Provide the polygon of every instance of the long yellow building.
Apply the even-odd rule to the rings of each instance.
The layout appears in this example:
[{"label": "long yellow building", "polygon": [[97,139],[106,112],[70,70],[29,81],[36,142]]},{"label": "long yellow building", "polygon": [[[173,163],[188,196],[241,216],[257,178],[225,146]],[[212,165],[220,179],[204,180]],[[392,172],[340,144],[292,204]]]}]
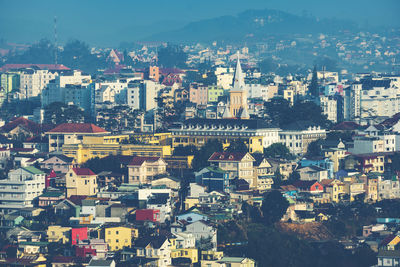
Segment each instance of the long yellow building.
[{"label": "long yellow building", "polygon": [[110,136],[88,136],[83,138],[82,142],[78,144],[64,144],[62,148],[63,154],[69,157],[74,158],[77,164],[82,164],[88,160],[96,157],[103,158],[110,155],[143,156],[155,156],[157,157],[172,156],[171,146],[167,145],[143,144],[120,144],[119,141],[123,137],[119,138]]}]

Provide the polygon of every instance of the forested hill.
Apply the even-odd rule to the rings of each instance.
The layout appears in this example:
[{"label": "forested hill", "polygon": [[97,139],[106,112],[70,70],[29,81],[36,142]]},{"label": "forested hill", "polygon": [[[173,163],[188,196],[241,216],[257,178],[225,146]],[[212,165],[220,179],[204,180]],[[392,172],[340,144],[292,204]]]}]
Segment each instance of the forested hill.
[{"label": "forested hill", "polygon": [[269,37],[269,35],[284,34],[300,34],[333,33],[342,30],[348,30],[352,31],[357,29],[357,25],[353,22],[334,19],[320,19],[310,16],[299,16],[276,10],[265,9],[263,10],[248,10],[241,13],[236,16],[223,16],[190,23],[177,30],[164,32],[150,36],[147,40],[160,41],[172,41],[176,42],[181,41],[185,42],[212,41],[226,41],[251,40],[258,41]]}]

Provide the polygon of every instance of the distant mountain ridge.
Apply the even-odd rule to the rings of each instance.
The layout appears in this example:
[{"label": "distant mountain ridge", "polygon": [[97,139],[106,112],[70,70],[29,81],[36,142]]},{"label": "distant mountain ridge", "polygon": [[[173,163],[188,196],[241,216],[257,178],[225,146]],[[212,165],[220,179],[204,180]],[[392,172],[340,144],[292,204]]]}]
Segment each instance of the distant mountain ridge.
[{"label": "distant mountain ridge", "polygon": [[340,30],[347,30],[352,31],[358,29],[357,23],[349,21],[333,19],[319,19],[312,17],[299,16],[278,10],[265,9],[263,10],[248,10],[238,14],[237,16],[223,16],[189,23],[177,30],[163,32],[152,35],[144,40],[153,41],[193,42],[200,42],[219,41],[223,40],[228,41],[237,41],[247,39],[255,41],[265,39],[268,35],[285,34],[304,34],[329,33],[336,32]]}]

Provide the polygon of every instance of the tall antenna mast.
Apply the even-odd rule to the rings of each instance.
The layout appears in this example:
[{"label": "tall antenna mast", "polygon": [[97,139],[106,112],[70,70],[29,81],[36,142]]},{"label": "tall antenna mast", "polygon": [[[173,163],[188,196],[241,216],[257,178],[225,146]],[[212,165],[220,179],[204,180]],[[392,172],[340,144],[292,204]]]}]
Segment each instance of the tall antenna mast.
[{"label": "tall antenna mast", "polygon": [[54,43],[55,49],[54,53],[55,65],[57,65],[58,64],[57,59],[57,51],[58,49],[57,44],[58,46],[57,41],[57,18],[58,17],[54,16]]}]

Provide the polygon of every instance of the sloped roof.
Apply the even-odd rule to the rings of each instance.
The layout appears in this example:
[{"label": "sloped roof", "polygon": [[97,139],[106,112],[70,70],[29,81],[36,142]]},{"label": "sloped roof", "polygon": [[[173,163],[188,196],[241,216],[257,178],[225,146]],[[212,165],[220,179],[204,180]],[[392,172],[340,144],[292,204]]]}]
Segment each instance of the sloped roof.
[{"label": "sloped roof", "polygon": [[41,130],[40,127],[40,125],[34,122],[22,117],[19,117],[6,124],[0,128],[1,132],[7,132],[7,133],[13,130],[17,127],[20,126],[29,131],[35,134],[39,134]]},{"label": "sloped roof", "polygon": [[90,123],[65,123],[60,125],[49,131],[47,132],[50,133],[107,133],[107,131],[106,130],[95,125]]},{"label": "sloped roof", "polygon": [[32,166],[27,166],[29,167],[25,167],[21,168],[33,174],[44,174],[44,172]]},{"label": "sloped roof", "polygon": [[72,169],[76,175],[96,175],[93,171],[88,168],[72,168]]},{"label": "sloped roof", "polygon": [[386,119],[385,121],[381,122],[381,125],[383,125],[387,127],[391,127],[397,123],[400,119],[400,112],[395,114],[390,118]]},{"label": "sloped roof", "polygon": [[154,236],[150,237],[147,237],[138,239],[135,243],[135,247],[143,248],[150,244],[155,248],[160,248],[165,242],[167,238],[164,236]]},{"label": "sloped roof", "polygon": [[360,128],[361,126],[358,124],[354,122],[349,121],[345,121],[338,124],[333,127],[332,130],[343,130],[341,131],[350,130],[355,130]]},{"label": "sloped roof", "polygon": [[241,161],[243,158],[247,153],[248,152],[214,152],[210,157],[208,160],[209,161]]},{"label": "sloped roof", "polygon": [[302,180],[298,180],[300,181],[296,181],[293,185],[297,187],[297,188],[308,189],[313,185],[318,182],[316,181],[318,180],[306,180],[308,181]]},{"label": "sloped roof", "polygon": [[159,160],[161,158],[159,157],[146,157],[136,156],[130,161],[129,165],[137,166],[141,166],[144,162],[155,162]]}]

